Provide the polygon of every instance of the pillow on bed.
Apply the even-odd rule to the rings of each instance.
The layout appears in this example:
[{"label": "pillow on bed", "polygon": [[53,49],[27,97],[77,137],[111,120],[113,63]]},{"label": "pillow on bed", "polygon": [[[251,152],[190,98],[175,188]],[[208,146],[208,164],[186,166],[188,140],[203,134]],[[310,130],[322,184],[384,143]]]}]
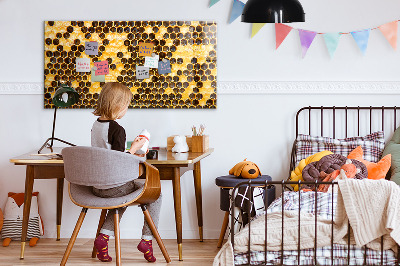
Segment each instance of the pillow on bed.
[{"label": "pillow on bed", "polygon": [[371,162],[377,162],[380,160],[384,147],[384,135],[383,131],[378,131],[362,137],[354,137],[342,139],[335,139],[327,137],[312,136],[308,135],[299,134],[296,140],[296,145],[295,149],[296,153],[295,164],[297,165],[302,159],[306,158],[311,155],[324,150],[328,150],[334,152],[332,153],[340,154],[347,157],[348,154],[357,147],[361,146],[364,152],[364,159]]},{"label": "pillow on bed", "polygon": [[397,128],[393,135],[392,139],[388,142],[384,149],[383,156],[388,155],[386,154],[391,154],[391,167],[388,174],[390,178],[390,180],[395,182],[396,184],[400,185],[400,127],[398,128]]},{"label": "pillow on bed", "polygon": [[367,160],[364,160],[363,151],[361,147],[362,146],[359,146],[353,150],[347,157],[348,158],[357,160],[363,163],[367,167],[368,173],[368,179],[373,179],[375,180],[384,179],[389,170],[389,169],[391,165],[391,154],[388,154],[383,157],[379,162],[375,163],[371,162]]}]

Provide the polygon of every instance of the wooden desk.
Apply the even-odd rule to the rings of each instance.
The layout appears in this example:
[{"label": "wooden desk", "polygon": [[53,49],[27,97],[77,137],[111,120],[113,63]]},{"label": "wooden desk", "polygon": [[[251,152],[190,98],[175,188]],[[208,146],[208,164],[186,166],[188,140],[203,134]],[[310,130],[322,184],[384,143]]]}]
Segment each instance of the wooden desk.
[{"label": "wooden desk", "polygon": [[[26,165],[25,193],[24,198],[23,220],[22,224],[21,247],[20,259],[24,259],[24,252],[25,248],[31,202],[34,179],[57,179],[57,210],[56,214],[57,220],[57,241],[60,241],[60,234],[62,211],[63,192],[64,182],[64,173],[63,160],[54,156],[50,156],[36,155],[38,150],[16,157],[9,160],[16,165]],[[42,153],[50,153],[50,150],[44,149]],[[55,148],[55,152],[59,152],[62,150]]]},{"label": "wooden desk", "polygon": [[191,152],[187,153],[177,153],[167,152],[166,149],[160,149],[157,160],[147,160],[147,162],[158,168],[161,180],[172,180],[173,186],[174,205],[177,237],[179,260],[182,260],[182,221],[181,198],[181,193],[180,178],[187,170],[193,170],[194,185],[197,213],[199,232],[199,236],[201,243],[203,240],[203,227],[202,204],[201,177],[201,173],[200,160],[210,155],[215,149],[210,149],[203,153],[195,153]]},{"label": "wooden desk", "polygon": [[[180,178],[187,170],[193,170],[194,185],[197,211],[200,241],[203,241],[203,227],[202,204],[201,179],[201,174],[200,161],[212,153],[214,149],[210,149],[203,153],[191,153],[175,154],[171,152],[167,152],[166,149],[160,149],[157,160],[147,160],[147,162],[158,168],[161,180],[171,180],[173,184],[174,204],[179,260],[182,260],[182,221],[181,198]],[[10,159],[10,162],[16,165],[26,165],[25,193],[22,230],[21,243],[21,253],[20,258],[24,259],[24,252],[25,248],[28,223],[34,179],[44,179],[57,178],[57,240],[60,240],[60,233],[62,208],[64,177],[63,160],[54,156],[44,156],[36,155],[37,151],[32,152]],[[61,148],[54,148],[54,151],[60,153]],[[51,152],[45,150],[41,153]]]}]

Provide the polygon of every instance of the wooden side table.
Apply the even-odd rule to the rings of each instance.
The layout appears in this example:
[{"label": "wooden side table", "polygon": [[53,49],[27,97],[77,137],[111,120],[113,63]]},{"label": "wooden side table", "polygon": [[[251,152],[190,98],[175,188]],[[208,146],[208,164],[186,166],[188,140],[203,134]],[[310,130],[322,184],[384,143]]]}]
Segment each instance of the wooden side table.
[{"label": "wooden side table", "polygon": [[[228,225],[230,212],[230,190],[240,183],[248,181],[251,179],[246,179],[237,177],[232,175],[228,175],[226,176],[221,176],[216,178],[215,181],[216,185],[220,187],[220,209],[225,212],[225,214],[221,229],[219,240],[217,246],[219,248],[221,247],[223,242],[226,231]],[[275,186],[271,186],[268,190],[267,206],[274,201],[275,197]],[[272,181],[271,177],[267,175],[263,175],[251,180],[253,181],[260,181],[264,182],[267,181]]]}]

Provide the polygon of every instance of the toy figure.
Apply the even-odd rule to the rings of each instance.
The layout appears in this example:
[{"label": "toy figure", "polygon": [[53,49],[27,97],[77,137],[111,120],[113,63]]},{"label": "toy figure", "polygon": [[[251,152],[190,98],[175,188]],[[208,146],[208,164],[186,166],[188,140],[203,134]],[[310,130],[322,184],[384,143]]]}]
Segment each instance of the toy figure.
[{"label": "toy figure", "polygon": [[183,152],[188,152],[189,150],[189,148],[186,142],[186,138],[185,136],[181,136],[177,135],[178,136],[175,136],[173,140],[174,140],[175,145],[172,149],[172,152],[182,153]]},{"label": "toy figure", "polygon": [[234,175],[238,177],[241,176],[241,177],[250,179],[257,178],[261,173],[258,166],[254,163],[250,161],[246,161],[247,159],[247,157],[244,161],[237,163],[229,172],[230,175]]},{"label": "toy figure", "polygon": [[[24,193],[17,193],[9,192],[7,201],[4,210],[4,218],[3,227],[1,231],[3,242],[3,246],[5,247],[9,246],[11,240],[21,240],[22,226],[24,202]],[[32,195],[31,206],[28,225],[27,239],[30,239],[29,246],[35,246],[41,235],[43,235],[43,225],[38,210],[38,202],[37,197],[40,192],[33,192]]]}]

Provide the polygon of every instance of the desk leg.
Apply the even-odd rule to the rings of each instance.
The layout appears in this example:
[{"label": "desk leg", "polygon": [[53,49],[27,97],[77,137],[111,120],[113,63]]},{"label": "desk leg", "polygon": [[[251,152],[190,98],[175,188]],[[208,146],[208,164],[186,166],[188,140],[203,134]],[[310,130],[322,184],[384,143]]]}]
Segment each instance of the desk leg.
[{"label": "desk leg", "polygon": [[181,201],[181,197],[180,176],[180,168],[178,167],[174,167],[173,170],[174,171],[173,184],[174,205],[175,213],[176,226],[177,236],[178,249],[179,257],[179,261],[182,261],[182,222]]},{"label": "desk leg", "polygon": [[196,201],[197,213],[199,230],[200,242],[203,242],[203,225],[202,206],[202,199],[201,180],[201,174],[200,161],[196,163],[195,162],[193,171],[194,181],[195,193]]},{"label": "desk leg", "polygon": [[57,181],[57,222],[57,241],[60,241],[60,234],[61,224],[62,212],[63,194],[64,182],[64,178],[58,178]]},{"label": "desk leg", "polygon": [[24,259],[24,254],[26,242],[26,240],[28,228],[29,217],[31,204],[32,193],[34,181],[34,166],[28,165],[27,166],[26,172],[25,189],[24,199],[23,220],[22,224],[21,243],[21,250],[20,259]]}]

